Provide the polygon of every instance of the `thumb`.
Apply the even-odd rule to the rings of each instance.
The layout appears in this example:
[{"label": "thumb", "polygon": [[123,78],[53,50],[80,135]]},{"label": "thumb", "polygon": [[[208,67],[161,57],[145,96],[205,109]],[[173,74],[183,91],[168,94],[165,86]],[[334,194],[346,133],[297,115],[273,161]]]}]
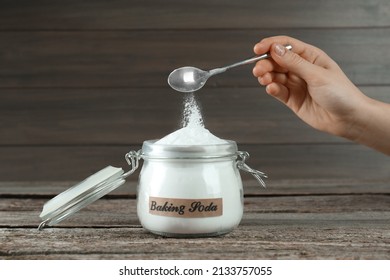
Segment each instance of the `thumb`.
[{"label": "thumb", "polygon": [[271,49],[271,55],[273,59],[276,63],[289,71],[293,72],[302,78],[307,81],[308,78],[313,76],[318,71],[318,67],[311,63],[292,51],[290,51],[284,46],[280,44],[274,44]]}]

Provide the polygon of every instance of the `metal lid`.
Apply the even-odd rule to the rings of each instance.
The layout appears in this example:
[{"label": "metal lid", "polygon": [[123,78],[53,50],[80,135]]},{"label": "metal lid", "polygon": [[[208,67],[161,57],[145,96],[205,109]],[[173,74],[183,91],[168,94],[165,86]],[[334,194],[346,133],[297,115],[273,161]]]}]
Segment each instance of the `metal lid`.
[{"label": "metal lid", "polygon": [[143,142],[142,151],[142,158],[167,159],[206,159],[236,156],[237,150],[237,146],[236,141],[226,140],[227,144],[197,145],[171,145],[155,144],[156,140],[149,140]]},{"label": "metal lid", "polygon": [[43,221],[38,228],[40,231],[46,225],[50,226],[54,225],[71,216],[81,209],[102,197],[120,186],[125,182],[125,178],[134,172],[138,168],[140,152],[130,151],[125,157],[132,170],[125,173],[122,168],[108,166],[92,175],[76,185],[54,197],[54,198],[44,204],[40,217]]}]

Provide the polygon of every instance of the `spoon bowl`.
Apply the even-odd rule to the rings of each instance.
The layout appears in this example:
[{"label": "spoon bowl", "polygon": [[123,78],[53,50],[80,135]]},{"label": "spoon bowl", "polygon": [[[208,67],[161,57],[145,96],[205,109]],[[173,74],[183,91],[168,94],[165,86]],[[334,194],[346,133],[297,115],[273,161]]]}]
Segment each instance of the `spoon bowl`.
[{"label": "spoon bowl", "polygon": [[[262,55],[253,57],[227,66],[206,71],[195,67],[189,66],[179,68],[172,71],[168,77],[168,83],[174,90],[185,93],[197,91],[203,87],[211,76],[222,73],[226,71],[231,68],[239,66],[256,62],[263,59],[269,58],[272,56],[268,53]],[[286,49],[290,50],[292,49],[292,45],[285,45]]]},{"label": "spoon bowl", "polygon": [[174,70],[170,74],[168,78],[168,83],[171,87],[177,91],[186,93],[187,92],[191,92],[196,91],[202,88],[205,84],[210,75],[208,71],[205,71],[195,67],[188,66],[182,67]]}]

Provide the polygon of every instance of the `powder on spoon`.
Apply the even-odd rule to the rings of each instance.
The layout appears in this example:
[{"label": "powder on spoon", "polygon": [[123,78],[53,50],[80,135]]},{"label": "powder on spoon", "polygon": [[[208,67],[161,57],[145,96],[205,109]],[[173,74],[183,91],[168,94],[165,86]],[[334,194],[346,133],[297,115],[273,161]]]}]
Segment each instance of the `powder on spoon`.
[{"label": "powder on spoon", "polygon": [[179,129],[156,142],[155,144],[170,145],[205,145],[224,144],[228,141],[219,138],[214,135],[208,130],[204,126],[202,115],[198,104],[193,93],[191,93],[186,95],[184,103],[183,117],[182,124],[183,128]]}]

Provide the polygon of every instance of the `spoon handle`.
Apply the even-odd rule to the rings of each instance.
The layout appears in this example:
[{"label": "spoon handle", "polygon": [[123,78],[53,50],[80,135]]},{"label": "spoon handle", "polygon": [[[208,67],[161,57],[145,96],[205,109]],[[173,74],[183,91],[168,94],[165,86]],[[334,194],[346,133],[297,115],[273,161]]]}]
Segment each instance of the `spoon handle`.
[{"label": "spoon handle", "polygon": [[[209,71],[210,75],[213,75],[225,72],[226,70],[239,66],[253,63],[263,59],[266,59],[271,57],[270,53],[267,53],[262,55],[253,57],[236,63],[220,68],[217,68]],[[293,46],[289,45],[285,45],[285,48],[291,51],[292,47]]]}]

